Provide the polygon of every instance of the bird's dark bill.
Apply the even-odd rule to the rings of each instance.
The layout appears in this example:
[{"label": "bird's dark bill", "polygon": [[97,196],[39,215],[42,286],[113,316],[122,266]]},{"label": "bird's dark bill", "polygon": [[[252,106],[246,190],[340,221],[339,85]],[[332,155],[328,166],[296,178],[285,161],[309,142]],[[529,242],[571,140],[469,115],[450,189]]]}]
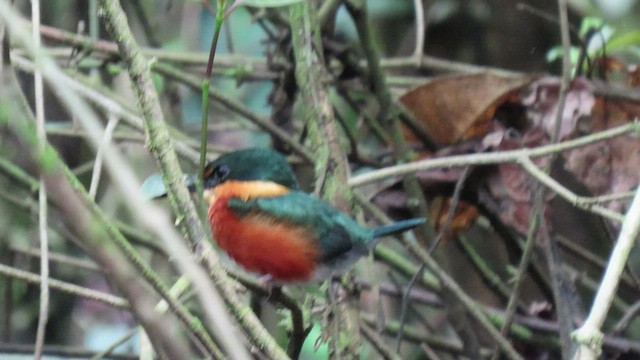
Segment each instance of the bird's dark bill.
[{"label": "bird's dark bill", "polygon": [[[160,173],[156,173],[148,177],[143,183],[141,187],[141,191],[143,196],[149,200],[154,199],[165,197],[167,195],[167,191]],[[190,174],[185,176],[185,182],[191,192],[195,191],[195,175]]]}]

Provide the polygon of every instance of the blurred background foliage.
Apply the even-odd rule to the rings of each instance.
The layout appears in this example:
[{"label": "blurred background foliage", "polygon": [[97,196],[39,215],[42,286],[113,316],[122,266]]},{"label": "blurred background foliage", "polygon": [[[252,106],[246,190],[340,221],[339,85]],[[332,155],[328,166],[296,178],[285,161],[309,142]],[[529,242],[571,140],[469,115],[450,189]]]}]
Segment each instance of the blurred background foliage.
[{"label": "blurred background foliage", "polygon": [[[509,0],[423,0],[426,16],[424,54],[449,60],[529,73],[559,73],[559,61],[548,62],[547,54],[560,44],[558,26],[554,21],[544,18],[540,13],[556,18],[557,2],[552,0],[530,0],[525,7],[538,10],[523,10],[523,4]],[[278,75],[266,65],[281,44],[268,35],[278,28],[264,20],[262,10],[240,7],[225,21],[219,45],[213,87],[234,98],[261,116],[274,116],[272,86]],[[140,44],[146,47],[194,55],[193,59],[178,64],[202,78],[214,25],[213,16],[197,0],[122,0],[130,24]],[[134,322],[128,313],[56,292],[52,300],[46,343],[52,345],[70,345],[100,351],[127,331]],[[17,180],[3,172],[0,176],[0,262],[34,272],[38,272],[38,260],[29,253],[37,244],[37,219],[35,212],[34,184]],[[415,41],[413,0],[368,0],[367,4],[377,43],[386,58],[408,57],[413,53]],[[38,287],[0,276],[1,343],[33,343],[38,309]],[[76,135],[73,119],[56,101],[54,96],[47,96],[46,112],[49,137],[86,186],[90,183],[94,153],[82,138]],[[245,119],[214,103],[210,121],[209,143],[213,152],[252,146],[273,146],[270,136]],[[600,19],[602,24],[618,35],[637,31],[640,20],[640,0],[572,0],[570,4],[570,21],[578,29],[583,18],[590,17]],[[154,75],[168,121],[196,140],[200,128],[201,92],[159,75]],[[59,29],[107,38],[96,14],[91,12],[93,0],[48,0],[42,2],[42,23]],[[92,76],[96,83],[108,84],[117,98],[136,107],[126,76],[117,59],[85,57],[78,53],[72,58],[63,55],[58,58],[71,70]],[[145,148],[140,134],[125,127],[116,129],[117,143],[138,171],[140,180],[155,171],[155,165]],[[449,269],[455,278],[466,278],[465,289],[487,304],[500,305],[499,299],[485,290],[473,267],[452,244],[443,244],[444,250],[459,254],[451,261],[460,261]],[[82,270],[54,262],[52,266],[53,277],[100,290],[108,290],[109,286],[95,269]],[[401,93],[436,73],[428,69],[399,68],[388,71],[393,93]],[[105,178],[100,185],[96,201],[114,218],[128,223],[129,217],[118,193]],[[345,9],[341,7],[335,20],[333,40],[361,55],[355,28]],[[82,258],[82,251],[64,227],[51,223],[51,251]],[[21,165],[21,155],[5,136],[0,143],[1,158]],[[326,349],[314,353],[313,346],[320,333],[319,327],[314,327],[303,352],[303,358],[322,358],[327,356]],[[336,100],[338,111],[349,128],[356,130],[360,114]],[[622,56],[637,64],[640,59],[638,39],[616,49]],[[159,272],[175,276],[166,262],[151,250],[143,250]],[[500,247],[479,246],[477,250],[485,257],[508,258],[507,250]],[[413,311],[433,320],[442,315],[427,306],[418,306]],[[477,227],[468,234],[468,238],[490,238],[485,228]],[[29,76],[23,75],[23,85],[28,97],[32,100],[32,83]],[[276,314],[263,316],[272,329],[281,321]],[[28,17],[29,1],[17,0],[14,4]],[[387,312],[394,318],[399,317],[397,304],[387,303]],[[298,169],[308,184],[313,176],[310,169]],[[419,358],[417,349],[404,353],[402,358]],[[135,337],[122,351],[134,351]],[[185,167],[193,169],[195,164],[185,160]],[[46,39],[45,45],[62,46]],[[135,234],[144,242],[149,235]],[[280,339],[286,339],[286,333],[280,329]],[[300,127],[299,121],[284,126]],[[495,264],[503,274],[509,270]]]}]

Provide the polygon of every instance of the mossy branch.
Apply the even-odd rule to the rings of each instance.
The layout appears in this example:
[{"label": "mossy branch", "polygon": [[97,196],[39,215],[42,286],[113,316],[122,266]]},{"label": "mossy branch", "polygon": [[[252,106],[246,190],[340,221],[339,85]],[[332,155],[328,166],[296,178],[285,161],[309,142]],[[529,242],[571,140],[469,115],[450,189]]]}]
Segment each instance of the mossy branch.
[{"label": "mossy branch", "polygon": [[[77,233],[84,241],[85,248],[94,260],[102,266],[111,269],[110,276],[130,302],[133,312],[144,327],[158,349],[166,351],[177,358],[182,358],[187,353],[186,342],[175,334],[161,329],[167,326],[168,319],[151,313],[145,309],[154,306],[155,301],[140,278],[131,276],[137,273],[125,255],[129,257],[137,252],[121,252],[110,239],[117,233],[87,194],[84,188],[62,161],[56,151],[47,143],[42,149],[37,145],[33,118],[14,78],[8,70],[3,75],[3,82],[0,107],[0,123],[9,127],[23,145],[23,149],[30,159],[42,172],[45,182],[50,190],[51,200],[66,215],[67,225]],[[129,245],[120,233],[120,240],[124,240],[118,245]],[[152,276],[153,271],[149,270],[145,277]]]},{"label": "mossy branch", "polygon": [[[315,193],[344,211],[351,210],[351,190],[345,186],[349,172],[346,156],[341,146],[341,140],[333,109],[326,88],[329,78],[324,59],[317,9],[312,2],[305,1],[290,7],[290,24],[295,63],[295,77],[304,111],[305,124],[308,130],[310,147],[314,155],[316,182]],[[337,330],[330,343],[334,356],[338,358],[342,356],[357,357],[361,345],[358,318],[349,302],[342,302],[331,308],[335,313],[333,320]]]},{"label": "mossy branch", "polygon": [[[208,236],[183,181],[183,174],[172,146],[156,92],[151,79],[149,65],[132,35],[123,10],[117,1],[100,0],[100,10],[108,30],[117,41],[120,53],[126,63],[133,87],[141,107],[148,139],[148,148],[160,163],[170,202],[175,212],[179,216],[181,229],[186,233],[189,240],[196,248],[219,289],[225,302],[245,331],[254,345],[261,349],[271,359],[287,359],[286,355],[249,308],[241,303],[231,286],[230,280],[219,264],[218,257],[207,240]],[[240,344],[237,338],[226,337],[221,339],[226,346],[226,350],[236,358],[247,358],[246,351]],[[214,322],[213,326],[220,326]]]},{"label": "mossy branch", "polygon": [[290,7],[290,22],[295,61],[296,80],[304,110],[305,123],[308,129],[311,150],[314,155],[316,178],[317,176],[316,190],[322,197],[345,211],[350,209],[351,196],[349,190],[342,185],[346,183],[348,176],[348,165],[345,154],[341,147],[339,132],[332,106],[329,101],[328,94],[326,88],[329,78],[324,60],[319,26],[317,20],[317,9],[306,1]]}]

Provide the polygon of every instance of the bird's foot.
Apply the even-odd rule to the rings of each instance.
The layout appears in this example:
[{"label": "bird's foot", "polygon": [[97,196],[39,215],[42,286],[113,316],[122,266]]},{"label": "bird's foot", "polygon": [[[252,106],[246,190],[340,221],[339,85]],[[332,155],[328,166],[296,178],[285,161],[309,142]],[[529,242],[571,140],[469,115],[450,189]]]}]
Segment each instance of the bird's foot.
[{"label": "bird's foot", "polygon": [[271,274],[263,274],[265,275],[261,275],[258,279],[258,282],[266,287],[273,283],[273,279],[274,280]]},{"label": "bird's foot", "polygon": [[270,297],[274,289],[278,287],[278,286],[274,280],[274,278],[269,274],[263,274],[265,275],[261,275],[258,279],[259,284],[265,289],[267,293],[267,297]]}]

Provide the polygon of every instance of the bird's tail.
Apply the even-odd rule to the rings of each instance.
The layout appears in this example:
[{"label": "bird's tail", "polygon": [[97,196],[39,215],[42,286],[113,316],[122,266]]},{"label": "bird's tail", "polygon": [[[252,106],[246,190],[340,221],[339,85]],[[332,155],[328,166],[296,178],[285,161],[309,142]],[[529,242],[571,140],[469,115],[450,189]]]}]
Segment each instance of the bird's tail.
[{"label": "bird's tail", "polygon": [[400,233],[415,227],[425,222],[427,220],[424,218],[415,218],[397,222],[389,225],[381,226],[373,229],[373,237],[378,238],[393,234]]}]

